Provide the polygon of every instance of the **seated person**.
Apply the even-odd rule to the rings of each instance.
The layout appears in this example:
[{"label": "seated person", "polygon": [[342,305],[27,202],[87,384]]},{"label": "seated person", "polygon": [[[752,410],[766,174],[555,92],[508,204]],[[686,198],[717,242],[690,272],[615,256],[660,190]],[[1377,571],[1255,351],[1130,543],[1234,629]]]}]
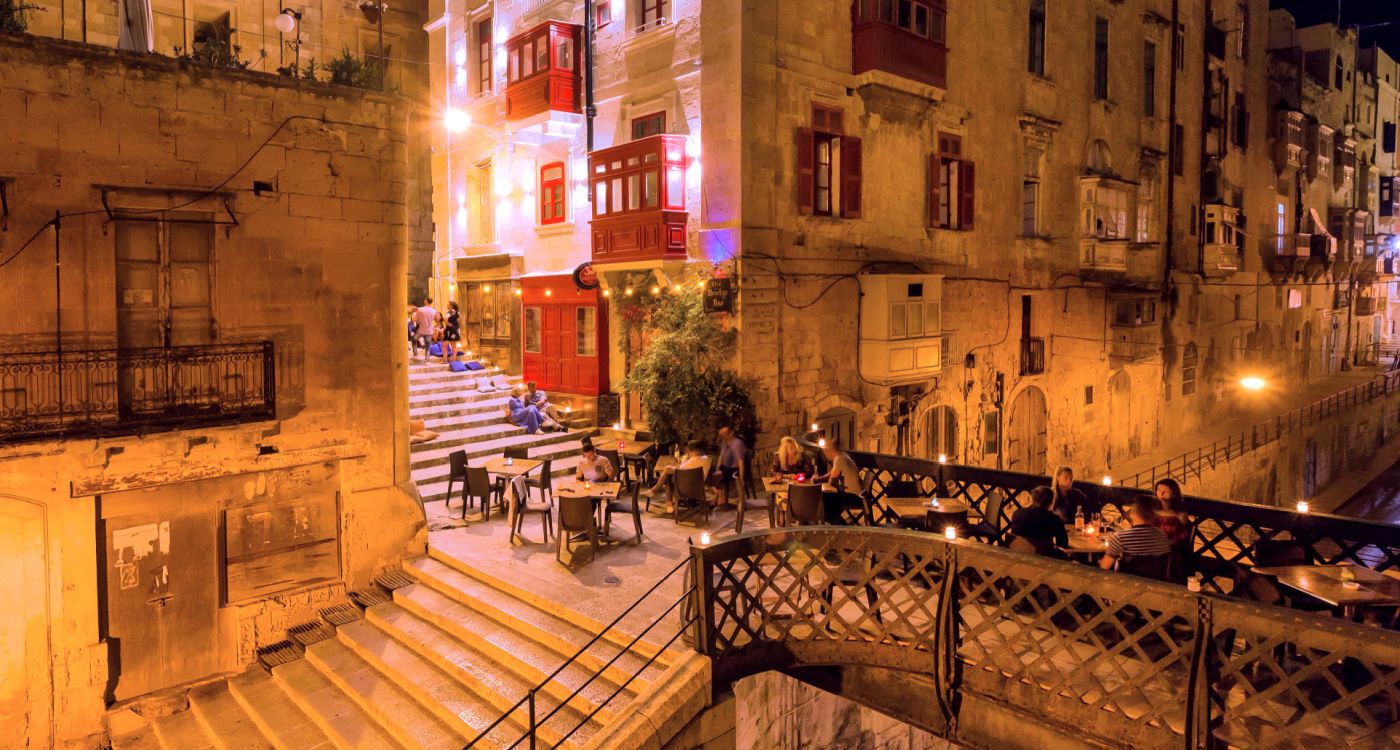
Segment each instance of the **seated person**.
[{"label": "seated person", "polygon": [[576,468],[575,477],[577,481],[599,482],[611,480],[614,476],[614,469],[606,458],[598,454],[591,440],[585,440],[582,445],[582,457]]},{"label": "seated person", "polygon": [[535,381],[531,380],[526,383],[525,401],[551,419],[557,422],[559,418],[559,410],[549,400],[547,394],[543,391],[538,389]]},{"label": "seated person", "polygon": [[708,476],[710,471],[711,459],[706,453],[704,444],[697,440],[690,440],[686,446],[686,457],[678,464],[664,467],[660,471],[656,482],[653,486],[642,491],[649,496],[655,497],[665,490],[667,499],[667,513],[674,513],[675,495],[675,488],[672,480],[676,471],[684,469],[701,469],[704,475]]},{"label": "seated person", "polygon": [[835,491],[823,492],[824,509],[827,522],[834,525],[844,524],[843,511],[853,507],[864,507],[858,495],[863,489],[860,471],[849,454],[841,451],[839,441],[834,437],[827,438],[822,453],[830,468],[827,473],[817,476],[813,480],[833,487]]},{"label": "seated person", "polygon": [[1066,523],[1073,523],[1078,513],[1082,511],[1086,517],[1095,512],[1084,493],[1073,486],[1074,478],[1073,470],[1068,466],[1060,466],[1055,471],[1052,484],[1054,500],[1051,509]]},{"label": "seated person", "polygon": [[1170,541],[1166,535],[1154,525],[1159,504],[1153,497],[1144,495],[1136,499],[1128,514],[1132,524],[1129,528],[1116,532],[1109,537],[1107,551],[1099,563],[1103,570],[1112,570],[1125,561],[1139,560],[1143,558],[1164,558],[1171,553]]},{"label": "seated person", "polygon": [[772,475],[778,477],[799,475],[812,476],[814,472],[810,458],[801,448],[795,439],[789,436],[784,436],[780,441],[778,448],[774,455],[771,470]]},{"label": "seated person", "polygon": [[1154,488],[1154,495],[1159,503],[1159,507],[1154,524],[1167,535],[1174,550],[1181,552],[1189,552],[1192,532],[1189,516],[1182,511],[1183,499],[1179,483],[1170,477],[1158,480]]},{"label": "seated person", "polygon": [[511,394],[506,408],[510,421],[517,426],[525,428],[528,434],[538,434],[542,427],[558,427],[556,423],[533,406],[523,402],[521,388],[517,386],[511,389]]},{"label": "seated person", "polygon": [[1030,505],[1015,512],[1011,520],[1011,534],[1026,540],[1036,547],[1037,554],[1054,557],[1065,558],[1065,554],[1058,549],[1068,545],[1068,536],[1063,520],[1051,510],[1055,494],[1049,487],[1041,486],[1033,489],[1030,496]]}]

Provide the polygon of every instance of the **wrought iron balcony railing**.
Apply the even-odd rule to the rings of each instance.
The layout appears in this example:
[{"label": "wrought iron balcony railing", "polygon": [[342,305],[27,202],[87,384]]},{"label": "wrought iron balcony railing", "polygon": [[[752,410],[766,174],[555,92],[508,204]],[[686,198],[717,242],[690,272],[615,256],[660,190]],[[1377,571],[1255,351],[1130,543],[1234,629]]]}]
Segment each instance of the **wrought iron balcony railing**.
[{"label": "wrought iron balcony railing", "polygon": [[1021,339],[1021,352],[1020,375],[1031,375],[1043,373],[1046,367],[1045,346],[1044,338],[1033,337]]},{"label": "wrought iron balcony railing", "polygon": [[51,438],[109,436],[275,418],[275,348],[271,341],[141,349],[97,349],[57,352],[0,353],[0,444]]}]

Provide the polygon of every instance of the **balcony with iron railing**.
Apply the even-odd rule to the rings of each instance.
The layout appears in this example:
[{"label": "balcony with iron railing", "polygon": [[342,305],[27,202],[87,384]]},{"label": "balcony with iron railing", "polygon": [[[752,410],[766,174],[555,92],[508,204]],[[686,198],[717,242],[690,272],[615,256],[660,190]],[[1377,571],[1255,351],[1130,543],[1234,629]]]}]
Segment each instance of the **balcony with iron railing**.
[{"label": "balcony with iron railing", "polygon": [[0,444],[47,439],[116,436],[276,418],[275,349],[271,341],[137,349],[93,349],[57,352],[0,353]]}]

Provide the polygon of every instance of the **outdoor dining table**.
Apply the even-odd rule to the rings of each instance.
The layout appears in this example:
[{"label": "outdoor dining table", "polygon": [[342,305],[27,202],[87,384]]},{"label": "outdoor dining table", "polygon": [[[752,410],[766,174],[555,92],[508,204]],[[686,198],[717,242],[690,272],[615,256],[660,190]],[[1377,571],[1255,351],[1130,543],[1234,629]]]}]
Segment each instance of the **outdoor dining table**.
[{"label": "outdoor dining table", "polygon": [[[602,451],[608,451],[617,450],[620,460],[626,464],[635,464],[643,469],[647,469],[648,459],[656,445],[654,442],[633,440],[621,440],[613,438],[594,441],[595,449]],[[638,476],[634,479],[646,481],[650,485],[655,479],[647,472],[648,476]]]},{"label": "outdoor dining table", "polygon": [[1067,528],[1068,544],[1059,548],[1072,558],[1084,558],[1091,559],[1106,552],[1108,543],[1107,532],[1101,530],[1093,534],[1089,534],[1074,527]]},{"label": "outdoor dining table", "polygon": [[[601,538],[605,541],[611,541],[607,534],[602,511],[607,502],[617,499],[621,491],[621,482],[582,482],[575,480],[563,482],[555,486],[554,493],[560,497],[586,497],[592,500],[600,531]],[[576,535],[575,539],[579,538],[584,535]]]},{"label": "outdoor dining table", "polygon": [[497,458],[486,461],[485,468],[489,473],[501,476],[510,477],[524,476],[542,465],[544,461],[533,459],[516,459]]},{"label": "outdoor dining table", "polygon": [[966,502],[954,499],[919,497],[887,497],[881,499],[899,518],[898,525],[907,528],[923,529],[940,532],[948,526],[962,529],[966,527],[968,514],[970,507]]},{"label": "outdoor dining table", "polygon": [[[1358,607],[1389,607],[1400,606],[1400,580],[1352,563],[1344,563],[1337,565],[1297,565],[1253,568],[1255,573],[1272,577],[1280,584],[1305,594],[1333,607],[1340,608],[1345,619],[1354,619]],[[1343,572],[1349,568],[1353,575],[1353,582],[1349,584],[1343,580]]]}]

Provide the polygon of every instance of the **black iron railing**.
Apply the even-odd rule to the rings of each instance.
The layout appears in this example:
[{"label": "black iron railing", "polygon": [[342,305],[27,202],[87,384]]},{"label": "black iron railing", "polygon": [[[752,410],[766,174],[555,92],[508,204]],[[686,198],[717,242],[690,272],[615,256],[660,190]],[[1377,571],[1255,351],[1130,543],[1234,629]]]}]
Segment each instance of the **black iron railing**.
[{"label": "black iron railing", "polygon": [[1021,339],[1020,368],[1020,375],[1027,375],[1039,374],[1044,372],[1046,359],[1045,352],[1045,339],[1037,337]]},{"label": "black iron railing", "polygon": [[59,438],[112,436],[195,426],[275,418],[275,348],[271,341],[254,342],[139,349],[92,349],[58,352],[0,353],[0,443]]},{"label": "black iron railing", "polygon": [[[482,742],[510,750],[523,745],[533,750],[542,742],[548,747],[561,747],[619,696],[685,634],[691,632],[696,621],[692,559],[685,558],[657,581],[644,593],[575,653],[559,665],[467,744],[464,750],[470,750]],[[643,602],[652,599],[665,583],[683,569],[686,583],[679,597],[603,664],[563,699],[553,700],[547,687],[567,668],[580,662],[581,658],[608,636],[619,632],[618,625]],[[624,655],[634,654],[638,644],[675,612],[679,612],[679,624],[673,634],[625,680],[581,718],[571,723],[562,712],[605,672],[613,668]],[[548,698],[553,706],[540,705]]]}]

